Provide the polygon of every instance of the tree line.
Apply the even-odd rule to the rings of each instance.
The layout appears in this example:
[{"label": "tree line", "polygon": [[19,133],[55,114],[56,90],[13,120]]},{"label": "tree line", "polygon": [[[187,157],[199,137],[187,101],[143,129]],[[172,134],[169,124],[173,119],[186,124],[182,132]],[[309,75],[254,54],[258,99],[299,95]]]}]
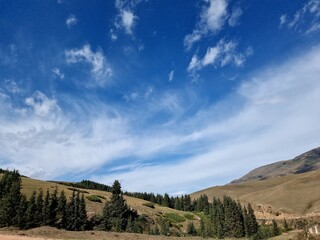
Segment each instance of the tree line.
[{"label": "tree line", "polygon": [[[124,198],[120,182],[116,180],[111,188],[111,198],[106,202],[101,215],[95,215],[88,218],[84,194],[77,189],[73,189],[69,200],[63,190],[59,192],[57,187],[50,191],[47,189],[45,193],[40,189],[33,191],[28,199],[21,191],[21,177],[18,171],[3,171],[0,180],[0,227],[8,227],[13,226],[22,229],[27,229],[42,226],[51,226],[68,230],[76,231],[98,229],[107,231],[128,232],[170,235],[174,229],[174,225],[167,219],[163,218],[155,221],[145,215],[140,215],[133,209],[128,206]],[[222,200],[215,198],[210,203],[207,196],[203,195],[192,201],[189,195],[185,195],[173,198],[166,194],[164,196],[155,194],[155,198],[161,199],[161,203],[179,210],[198,212],[202,214],[200,222],[200,226],[195,226],[192,220],[189,224],[187,230],[187,234],[191,236],[197,235],[205,237],[215,237],[219,238],[230,237],[240,238],[245,236],[257,239],[263,239],[267,236],[276,235],[280,233],[275,221],[273,221],[273,230],[260,228],[255,217],[253,209],[250,204],[244,206],[229,197],[225,196]]]}]

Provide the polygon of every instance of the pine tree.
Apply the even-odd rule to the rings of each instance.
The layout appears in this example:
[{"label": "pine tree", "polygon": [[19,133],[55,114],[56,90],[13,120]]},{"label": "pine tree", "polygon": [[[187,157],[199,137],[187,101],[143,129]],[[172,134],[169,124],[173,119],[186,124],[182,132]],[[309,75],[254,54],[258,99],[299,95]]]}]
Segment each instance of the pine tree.
[{"label": "pine tree", "polygon": [[44,202],[43,211],[43,219],[44,225],[49,225],[50,223],[50,196],[49,189],[47,189]]},{"label": "pine tree", "polygon": [[199,233],[201,233],[199,235],[204,238],[206,237],[206,230],[205,225],[203,220],[201,218],[200,223]]},{"label": "pine tree", "polygon": [[57,195],[58,191],[56,186],[53,192],[52,192],[50,196],[49,211],[49,224],[50,226],[54,226],[56,222],[56,218],[58,205],[58,200]]},{"label": "pine tree", "polygon": [[81,230],[85,230],[86,229],[87,219],[86,202],[85,204],[84,194],[82,194],[81,197],[79,204],[79,218],[80,224],[79,222],[80,228]]},{"label": "pine tree", "polygon": [[259,227],[254,214],[254,211],[250,203],[249,203],[247,207],[247,217],[245,221],[246,225],[247,233],[245,234],[249,237],[250,237],[259,231],[258,230]]},{"label": "pine tree", "polygon": [[36,191],[33,191],[29,199],[29,204],[26,212],[27,220],[27,228],[33,228],[38,226],[36,221],[35,214],[37,209],[36,204]]},{"label": "pine tree", "polygon": [[196,236],[197,234],[197,232],[193,222],[190,222],[187,226],[187,234],[191,236]]},{"label": "pine tree", "polygon": [[18,225],[18,221],[17,216],[19,208],[21,195],[21,181],[20,174],[16,171],[11,172],[9,171],[4,173],[4,175],[1,179],[1,187],[2,191],[1,195],[0,204],[1,208],[0,209],[0,227],[3,226],[16,226]]},{"label": "pine tree", "polygon": [[120,182],[116,180],[113,184],[112,189],[112,194],[111,198],[109,202],[106,202],[103,212],[103,225],[105,230],[109,230],[113,229],[116,231],[124,231],[126,228],[127,222],[130,215],[130,212],[128,207],[123,197],[122,191],[121,190],[121,186]]},{"label": "pine tree", "polygon": [[67,218],[67,202],[65,194],[66,193],[62,190],[60,193],[58,200],[58,208],[57,210],[58,218],[61,219],[59,224],[58,227],[61,228],[66,228]]},{"label": "pine tree", "polygon": [[25,195],[22,195],[20,199],[19,208],[17,216],[17,221],[18,225],[17,226],[21,229],[25,229],[27,226],[27,217],[26,213],[28,208],[28,203]]},{"label": "pine tree", "polygon": [[37,226],[40,226],[44,224],[43,209],[44,205],[43,194],[43,190],[41,189],[38,194],[36,200],[36,207],[35,218],[35,222]]},{"label": "pine tree", "polygon": [[67,211],[66,209],[67,215],[67,220],[66,229],[69,230],[75,230],[75,212],[75,189],[74,189],[70,198],[70,200],[68,204],[67,205]]}]

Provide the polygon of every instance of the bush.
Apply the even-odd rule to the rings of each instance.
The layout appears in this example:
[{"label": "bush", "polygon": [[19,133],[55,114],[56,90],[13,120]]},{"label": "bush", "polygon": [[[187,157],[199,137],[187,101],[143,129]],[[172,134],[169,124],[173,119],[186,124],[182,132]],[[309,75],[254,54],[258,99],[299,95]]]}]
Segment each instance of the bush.
[{"label": "bush", "polygon": [[154,204],[150,202],[146,202],[148,203],[143,203],[142,205],[149,207],[153,209],[155,208]]},{"label": "bush", "polygon": [[102,203],[102,202],[99,196],[95,195],[88,195],[90,196],[86,196],[86,197],[89,201]]},{"label": "bush", "polygon": [[185,217],[181,216],[176,213],[166,213],[164,217],[171,221],[179,223],[182,222],[186,221]]},{"label": "bush", "polygon": [[185,213],[184,217],[189,220],[195,220],[194,217],[194,215],[192,214],[188,214],[190,213],[186,214]]}]

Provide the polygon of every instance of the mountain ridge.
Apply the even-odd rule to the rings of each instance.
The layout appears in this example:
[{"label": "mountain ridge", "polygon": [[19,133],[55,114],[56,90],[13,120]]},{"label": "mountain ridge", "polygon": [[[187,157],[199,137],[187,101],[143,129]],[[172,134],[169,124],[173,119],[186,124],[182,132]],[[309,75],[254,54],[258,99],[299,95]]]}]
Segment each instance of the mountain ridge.
[{"label": "mountain ridge", "polygon": [[288,160],[280,161],[259,167],[252,170],[240,178],[232,181],[231,183],[239,183],[247,181],[256,180],[264,180],[269,178],[276,177],[285,176],[289,174],[298,174],[316,170],[320,170],[320,147],[318,147],[299,155],[292,159]]}]

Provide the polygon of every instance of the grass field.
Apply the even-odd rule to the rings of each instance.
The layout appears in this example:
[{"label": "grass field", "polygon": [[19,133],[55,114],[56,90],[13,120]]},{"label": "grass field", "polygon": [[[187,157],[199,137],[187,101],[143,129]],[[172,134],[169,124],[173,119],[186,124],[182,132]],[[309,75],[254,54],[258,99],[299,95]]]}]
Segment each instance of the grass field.
[{"label": "grass field", "polygon": [[[199,223],[199,218],[190,212],[179,211],[177,210],[161,206],[157,204],[154,204],[154,208],[149,207],[150,202],[141,199],[125,196],[124,196],[129,206],[137,211],[139,215],[145,214],[155,222],[161,218],[166,218],[170,220],[174,223],[179,223],[179,227],[181,232],[185,232],[188,224],[190,221],[194,221],[197,226]],[[40,191],[38,190],[42,189],[45,193],[48,188],[50,192],[54,191],[55,187],[57,187],[59,192],[64,189],[67,199],[71,197],[72,192],[71,187],[55,183],[37,180],[23,177],[22,180],[22,192],[29,197],[34,190]],[[102,191],[86,189],[82,189],[85,193],[84,194],[86,202],[88,215],[89,216],[102,213],[102,211],[106,201],[111,197],[111,193]],[[101,202],[93,201],[88,200],[87,196],[99,196]],[[183,216],[188,213],[188,220]]]},{"label": "grass field", "polygon": [[288,218],[310,215],[320,215],[320,170],[299,174],[293,174],[282,177],[277,177],[269,179],[263,180],[248,181],[246,182],[213,187],[191,194],[191,198],[197,198],[202,194],[207,194],[210,201],[214,197],[222,198],[225,194],[238,200],[243,203],[253,203],[258,214],[260,214],[262,218],[276,218],[283,219],[284,215]]}]

